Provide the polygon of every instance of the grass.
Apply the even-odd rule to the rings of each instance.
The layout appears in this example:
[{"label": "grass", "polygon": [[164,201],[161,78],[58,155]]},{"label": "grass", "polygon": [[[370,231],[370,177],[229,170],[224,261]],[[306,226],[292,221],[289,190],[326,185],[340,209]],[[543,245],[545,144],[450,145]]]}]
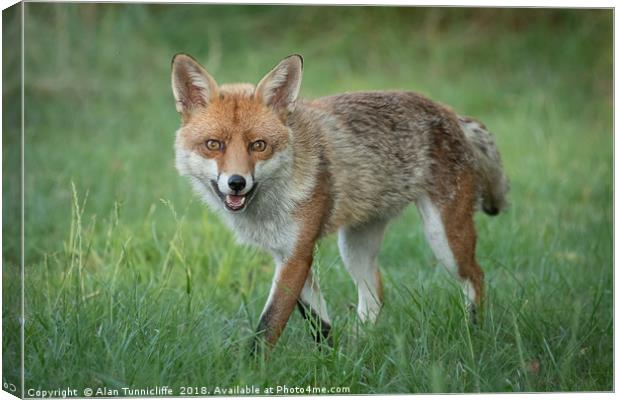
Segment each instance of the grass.
[{"label": "grass", "polygon": [[[612,153],[612,12],[607,10],[499,10],[432,9],[50,4],[26,4],[26,184],[26,346],[25,388],[150,387],[157,385],[201,387],[231,386],[348,387],[351,393],[487,392],[520,391],[611,391],[613,374]],[[236,244],[233,235],[195,197],[173,168],[172,142],[178,123],[168,79],[171,55],[184,51],[200,59],[219,82],[256,81],[284,56],[297,51],[306,57],[302,96],[313,97],[344,91],[399,88],[419,91],[485,122],[495,133],[512,186],[508,212],[496,218],[476,216],[479,235],[478,258],[485,271],[488,288],[487,308],[479,326],[467,324],[458,287],[435,261],[424,239],[415,208],[409,208],[389,227],[380,256],[387,302],[376,327],[359,326],[354,313],[355,290],[339,259],[333,237],[318,246],[315,267],[333,319],[335,347],[317,349],[300,314],[294,314],[270,358],[253,364],[245,355],[271,282],[272,262],[264,252]],[[18,265],[16,236],[4,235],[5,294]],[[18,338],[7,324],[3,354],[14,354]],[[17,147],[18,136],[4,137],[4,154]],[[5,306],[3,320],[16,321],[18,310]],[[4,214],[6,227],[18,224],[19,213]],[[5,197],[15,196],[15,187],[3,180]],[[19,87],[5,87],[5,95],[18,94]]]}]

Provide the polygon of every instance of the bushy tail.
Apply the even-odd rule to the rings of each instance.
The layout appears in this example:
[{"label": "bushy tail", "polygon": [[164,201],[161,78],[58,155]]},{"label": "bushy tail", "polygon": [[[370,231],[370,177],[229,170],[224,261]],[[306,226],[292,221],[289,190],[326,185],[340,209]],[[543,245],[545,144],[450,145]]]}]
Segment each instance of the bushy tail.
[{"label": "bushy tail", "polygon": [[500,155],[493,137],[482,123],[472,118],[459,116],[459,122],[461,127],[472,147],[475,160],[475,166],[478,177],[479,191],[481,198],[481,205],[484,212],[490,215],[496,215],[507,207],[507,193],[509,189],[508,180],[504,173]]}]

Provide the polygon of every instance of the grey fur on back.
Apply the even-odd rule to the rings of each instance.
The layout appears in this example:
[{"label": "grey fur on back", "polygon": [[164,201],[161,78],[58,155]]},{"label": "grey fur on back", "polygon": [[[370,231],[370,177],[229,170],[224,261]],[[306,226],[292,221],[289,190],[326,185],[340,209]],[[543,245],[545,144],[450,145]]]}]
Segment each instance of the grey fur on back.
[{"label": "grey fur on back", "polygon": [[453,180],[463,168],[472,168],[479,175],[478,190],[485,212],[492,214],[497,213],[505,204],[506,185],[497,148],[488,133],[470,132],[458,116],[449,109],[418,94],[410,92],[356,92],[321,98],[309,103],[300,103],[299,112],[307,115],[310,110],[324,111],[320,125],[325,126],[327,122],[337,129],[327,129],[322,132],[322,149],[331,181],[333,200],[332,222],[336,225],[345,224],[354,225],[374,219],[394,216],[410,203],[425,194],[440,192],[439,187],[444,189],[438,197],[449,196],[456,186]]},{"label": "grey fur on back", "polygon": [[431,139],[428,133],[428,124],[432,122],[420,107],[422,103],[410,94],[399,92],[377,92],[373,93],[350,93],[319,99],[340,124],[340,129],[328,131],[326,154],[330,166],[334,198],[334,208],[339,219],[355,224],[377,217],[389,217],[396,214],[426,191],[431,168],[431,160],[429,153]]}]

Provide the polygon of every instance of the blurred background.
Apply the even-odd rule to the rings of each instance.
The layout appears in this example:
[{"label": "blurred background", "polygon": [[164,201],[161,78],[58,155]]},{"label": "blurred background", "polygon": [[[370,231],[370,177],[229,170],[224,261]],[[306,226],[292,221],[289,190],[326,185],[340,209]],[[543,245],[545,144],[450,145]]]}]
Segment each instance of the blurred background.
[{"label": "blurred background", "polygon": [[[478,362],[461,373],[487,377],[477,384],[459,379],[459,356],[435,362],[436,368],[417,370],[390,382],[399,373],[362,369],[354,378],[358,392],[509,390],[611,390],[612,214],[613,10],[190,5],[64,4],[27,3],[25,9],[25,124],[26,262],[32,296],[28,298],[31,370],[26,379],[60,383],[69,378],[82,384],[157,383],[159,379],[183,376],[219,376],[223,382],[242,382],[241,374],[226,378],[211,365],[167,364],[162,360],[178,351],[151,343],[153,331],[135,327],[122,314],[141,322],[143,308],[161,311],[159,328],[173,341],[179,334],[172,310],[181,302],[193,321],[204,321],[207,314],[227,327],[222,331],[195,323],[215,338],[192,349],[201,352],[226,348],[227,338],[241,324],[251,331],[271,279],[271,262],[266,254],[235,245],[233,237],[196,198],[174,169],[173,139],[180,122],[170,88],[170,60],[176,52],[190,53],[221,83],[242,81],[255,83],[283,57],[296,52],[305,58],[301,97],[313,98],[345,91],[393,89],[414,90],[484,122],[495,135],[512,187],[509,213],[494,219],[479,217],[480,256],[497,303],[525,320],[528,331],[515,342],[512,319],[505,324],[507,362]],[[388,232],[381,258],[389,287],[404,282],[423,291],[440,284],[433,269],[418,267],[435,263],[422,237],[414,209],[409,209]],[[329,278],[324,290],[336,313],[346,313],[355,296],[353,287],[338,263],[336,247],[331,238],[319,249]],[[140,370],[133,366],[151,362],[141,356],[150,342],[162,366]],[[15,264],[16,235],[4,237],[4,261]],[[19,44],[18,20],[5,22],[5,43]],[[5,132],[3,155],[15,154],[20,137]],[[20,82],[4,80],[3,97],[18,99]],[[526,371],[527,356],[542,361],[542,372],[532,379]],[[320,371],[331,380],[346,362],[337,360]],[[414,328],[399,320],[386,344]],[[19,213],[4,213],[4,225],[18,227]],[[264,373],[263,380],[289,377],[284,369]],[[4,196],[18,196],[14,185],[4,176]],[[156,301],[139,303],[135,293],[157,293]],[[514,344],[524,345],[526,360],[515,358]],[[4,57],[6,69],[19,65],[19,59]],[[241,311],[238,292],[248,303],[249,315]],[[141,347],[124,339],[130,334],[143,340]],[[292,337],[283,337],[283,347],[298,345]],[[576,314],[591,316],[583,328]],[[92,345],[79,341],[94,334]],[[82,355],[68,351],[75,344]],[[439,324],[437,337],[448,328]]]}]

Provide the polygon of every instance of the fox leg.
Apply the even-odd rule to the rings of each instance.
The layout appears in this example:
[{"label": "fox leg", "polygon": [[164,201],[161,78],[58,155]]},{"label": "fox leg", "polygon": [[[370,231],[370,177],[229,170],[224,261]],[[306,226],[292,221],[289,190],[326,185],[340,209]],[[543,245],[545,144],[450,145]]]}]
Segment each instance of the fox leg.
[{"label": "fox leg", "polygon": [[261,315],[257,329],[257,336],[253,344],[252,350],[253,354],[257,349],[258,344],[257,340],[262,339],[271,347],[275,344],[295,307],[305,284],[312,261],[312,252],[311,250],[305,254],[296,254],[289,259],[283,262],[276,262],[276,268],[269,296]]},{"label": "fox leg", "polygon": [[[425,234],[430,246],[438,260],[451,272],[458,278],[466,298],[467,304],[475,323],[475,316],[476,306],[480,305],[483,297],[484,283],[484,274],[475,258],[476,234],[473,217],[475,196],[472,176],[464,173],[458,180],[452,196],[424,196],[417,200],[417,206],[423,221]],[[437,197],[443,199],[438,202]]]},{"label": "fox leg", "polygon": [[326,303],[321,293],[318,281],[310,270],[307,277],[299,298],[297,304],[302,316],[311,322],[315,339],[318,343],[322,340],[327,340],[327,343],[331,345],[331,338],[329,335],[331,328],[331,324],[327,310]]},{"label": "fox leg", "polygon": [[[263,338],[271,348],[275,344],[299,300],[308,302],[329,325],[325,304],[318,289],[318,284],[315,285],[310,271],[313,259],[313,254],[316,242],[318,239],[331,201],[327,189],[328,176],[323,174],[318,176],[312,195],[308,200],[298,205],[294,214],[298,230],[296,236],[291,238],[294,247],[286,251],[284,257],[282,254],[276,255],[276,269],[269,297],[259,320],[256,339]],[[258,343],[255,339],[252,349],[254,353]]]},{"label": "fox leg", "polygon": [[358,293],[358,304],[357,313],[362,322],[369,321],[374,323],[378,316],[382,303],[382,282],[377,259],[387,222],[381,219],[358,227],[349,227],[343,228],[339,231],[338,242],[340,253],[346,268],[357,287]]}]

